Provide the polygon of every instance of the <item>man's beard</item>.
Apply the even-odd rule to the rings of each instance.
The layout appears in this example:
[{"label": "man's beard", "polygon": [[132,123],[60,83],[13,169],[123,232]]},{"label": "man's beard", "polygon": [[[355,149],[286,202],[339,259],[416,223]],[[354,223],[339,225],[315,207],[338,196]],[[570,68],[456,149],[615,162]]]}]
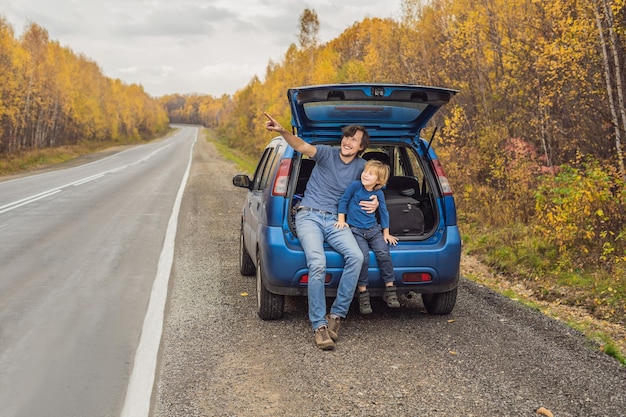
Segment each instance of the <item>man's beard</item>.
[{"label": "man's beard", "polygon": [[342,147],[340,153],[341,151],[341,155],[345,157],[356,156],[357,156],[358,151],[351,150],[347,151]]}]

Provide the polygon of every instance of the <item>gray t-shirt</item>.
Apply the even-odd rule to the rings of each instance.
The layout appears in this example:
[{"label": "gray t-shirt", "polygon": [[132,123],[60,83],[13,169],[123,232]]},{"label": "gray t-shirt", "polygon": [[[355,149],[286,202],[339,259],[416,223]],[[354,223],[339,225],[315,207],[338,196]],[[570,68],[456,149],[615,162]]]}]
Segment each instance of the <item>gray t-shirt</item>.
[{"label": "gray t-shirt", "polygon": [[346,164],[340,159],[340,149],[329,145],[316,145],[317,151],[313,159],[317,162],[307,183],[305,193],[300,205],[337,214],[339,199],[352,181],[359,179],[366,161],[359,157]]}]

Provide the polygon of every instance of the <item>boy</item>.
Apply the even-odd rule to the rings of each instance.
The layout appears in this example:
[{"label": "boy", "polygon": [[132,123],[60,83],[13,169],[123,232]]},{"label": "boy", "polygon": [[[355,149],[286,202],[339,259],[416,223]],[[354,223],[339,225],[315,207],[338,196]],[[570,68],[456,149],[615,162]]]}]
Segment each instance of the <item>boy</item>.
[{"label": "boy", "polygon": [[[389,234],[389,215],[382,190],[389,178],[389,167],[378,160],[370,160],[366,164],[361,174],[361,180],[356,180],[350,184],[340,199],[338,209],[338,220],[334,226],[340,229],[350,227],[364,255],[364,259],[359,277],[357,286],[359,294],[359,309],[362,315],[372,313],[369,293],[367,289],[368,283],[369,249],[373,251],[376,257],[382,278],[385,284],[383,299],[391,309],[400,307],[394,283],[395,279],[388,244],[396,245],[399,239]],[[367,200],[376,194],[379,204],[378,210],[381,224],[378,224],[375,213],[368,213],[362,210],[358,203],[362,200]],[[350,224],[346,223],[346,217]]]}]

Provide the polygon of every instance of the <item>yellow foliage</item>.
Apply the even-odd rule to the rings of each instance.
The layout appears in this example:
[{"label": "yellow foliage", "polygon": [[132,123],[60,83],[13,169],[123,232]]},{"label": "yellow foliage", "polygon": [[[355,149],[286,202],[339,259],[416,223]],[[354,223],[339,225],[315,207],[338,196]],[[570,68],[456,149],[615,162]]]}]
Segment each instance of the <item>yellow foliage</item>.
[{"label": "yellow foliage", "polygon": [[23,150],[54,147],[86,141],[96,141],[149,138],[168,128],[167,114],[157,101],[146,94],[141,86],[123,84],[117,80],[106,78],[95,63],[50,40],[45,29],[32,23],[19,40],[14,39],[12,30],[4,18],[0,18],[0,72],[2,79],[0,86],[0,153],[13,153]]},{"label": "yellow foliage", "polygon": [[563,263],[563,267],[580,267],[586,264],[597,265],[608,260],[619,263],[621,254],[626,252],[626,246],[622,236],[626,231],[625,216],[623,209],[626,199],[626,192],[623,181],[609,174],[596,163],[583,161],[580,168],[566,167],[555,177],[546,177],[537,193],[536,222],[535,231],[540,234],[547,240],[553,242],[567,261]]}]

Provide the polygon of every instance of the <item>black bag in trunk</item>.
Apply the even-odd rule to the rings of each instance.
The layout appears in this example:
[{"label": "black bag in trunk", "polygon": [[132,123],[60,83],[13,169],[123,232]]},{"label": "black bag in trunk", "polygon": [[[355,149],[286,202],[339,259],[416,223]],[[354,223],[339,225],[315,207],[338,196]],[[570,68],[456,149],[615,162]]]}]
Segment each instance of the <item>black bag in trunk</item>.
[{"label": "black bag in trunk", "polygon": [[395,236],[414,235],[420,235],[424,233],[424,215],[419,206],[420,202],[414,198],[390,193],[391,194],[385,196],[386,203],[390,219],[390,234]]}]

